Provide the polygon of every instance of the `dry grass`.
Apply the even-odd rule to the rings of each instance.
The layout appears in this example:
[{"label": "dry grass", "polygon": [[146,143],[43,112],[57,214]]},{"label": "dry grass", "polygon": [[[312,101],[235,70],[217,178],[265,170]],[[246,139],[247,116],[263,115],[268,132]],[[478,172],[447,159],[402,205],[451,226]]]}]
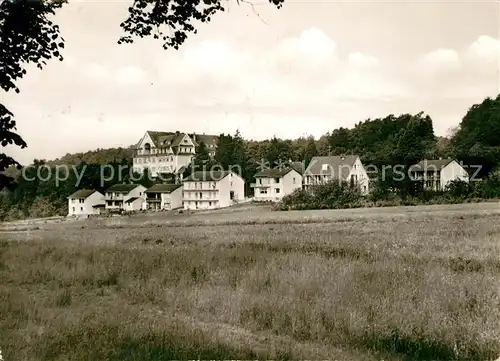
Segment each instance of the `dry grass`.
[{"label": "dry grass", "polygon": [[234,359],[264,358],[269,359],[403,360],[492,360],[500,354],[500,216],[495,214],[469,214],[452,208],[452,213],[408,212],[400,216],[389,212],[385,218],[357,217],[356,211],[326,220],[304,212],[305,223],[299,223],[295,212],[288,223],[285,218],[271,218],[256,225],[229,219],[215,225],[192,227],[193,218],[203,221],[202,216],[180,219],[176,225],[156,223],[127,228],[87,222],[82,230],[81,224],[22,233],[2,234],[6,241],[0,243],[0,347],[6,360],[105,360]]}]

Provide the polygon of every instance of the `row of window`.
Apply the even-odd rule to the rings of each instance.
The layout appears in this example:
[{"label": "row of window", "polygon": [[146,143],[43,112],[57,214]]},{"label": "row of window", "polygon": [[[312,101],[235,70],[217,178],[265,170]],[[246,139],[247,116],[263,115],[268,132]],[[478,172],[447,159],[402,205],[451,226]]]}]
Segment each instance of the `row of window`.
[{"label": "row of window", "polygon": [[[257,184],[261,185],[264,184],[270,184],[270,182],[268,181],[263,182],[263,179],[261,178],[257,178]],[[281,178],[274,178],[274,183],[279,184]],[[295,176],[292,180],[293,184],[296,184],[296,179]]]},{"label": "row of window", "polygon": [[[260,192],[260,194],[268,194],[268,193],[267,189],[261,189]],[[276,188],[274,189],[275,191],[274,193],[276,194],[280,194],[280,188]]]},{"label": "row of window", "polygon": [[135,158],[134,157],[133,162],[139,164],[148,163],[152,163],[173,162],[174,160],[174,156],[169,156],[165,157],[160,157],[140,158]]}]

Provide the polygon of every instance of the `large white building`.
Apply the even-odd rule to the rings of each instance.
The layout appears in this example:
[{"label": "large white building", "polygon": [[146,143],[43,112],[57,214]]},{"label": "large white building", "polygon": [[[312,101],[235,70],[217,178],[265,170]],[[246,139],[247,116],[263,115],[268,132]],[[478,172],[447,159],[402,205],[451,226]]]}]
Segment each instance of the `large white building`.
[{"label": "large white building", "polygon": [[465,168],[454,160],[449,158],[447,159],[442,159],[424,160],[410,167],[410,175],[414,181],[422,181],[425,189],[440,191],[446,190],[446,187],[451,181],[458,180],[469,182],[469,175]]},{"label": "large white building", "polygon": [[361,193],[365,195],[369,193],[369,178],[365,168],[358,155],[347,155],[343,156],[323,156],[313,157],[310,163],[304,173],[304,189],[309,189],[313,186],[335,180],[349,182],[350,184],[359,186]]},{"label": "large white building", "polygon": [[141,174],[145,169],[149,169],[152,176],[155,177],[160,173],[164,174],[169,173],[175,174],[181,172],[183,168],[188,166],[196,153],[196,149],[202,141],[207,148],[209,155],[214,156],[217,145],[218,136],[201,134],[192,134],[177,132],[169,132],[147,131],[136,145],[136,152],[133,161],[133,170]]},{"label": "large white building", "polygon": [[193,210],[214,209],[228,207],[244,200],[244,192],[245,182],[243,178],[234,172],[228,171],[200,171],[192,174],[183,181],[183,199],[184,209],[189,210]]},{"label": "large white building", "polygon": [[301,163],[290,164],[292,165],[281,170],[279,169],[269,169],[263,170],[255,174],[256,182],[251,184],[251,188],[254,188],[254,200],[259,201],[272,201],[276,202],[281,200],[285,196],[292,193],[297,189],[302,189],[302,185],[303,177],[302,179],[303,168]]},{"label": "large white building", "polygon": [[146,187],[139,184],[116,184],[107,189],[105,194],[106,210],[111,211],[136,211],[144,209],[146,204],[146,194],[145,196]]},{"label": "large white building", "polygon": [[104,195],[99,192],[95,190],[81,189],[72,194],[68,198],[68,216],[86,216],[100,214],[100,211],[105,208]]}]

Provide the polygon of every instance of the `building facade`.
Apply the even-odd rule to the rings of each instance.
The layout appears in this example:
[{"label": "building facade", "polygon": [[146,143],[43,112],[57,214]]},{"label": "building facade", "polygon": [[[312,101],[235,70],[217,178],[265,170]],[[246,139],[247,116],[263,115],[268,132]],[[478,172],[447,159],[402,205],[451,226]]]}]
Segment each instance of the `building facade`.
[{"label": "building facade", "polygon": [[82,189],[77,191],[68,197],[68,216],[83,216],[96,215],[101,213],[101,211],[105,206],[104,195],[99,192],[95,190]]},{"label": "building facade", "polygon": [[363,195],[367,195],[369,192],[369,178],[365,168],[358,155],[348,155],[344,156],[329,156],[313,157],[310,163],[304,173],[304,189],[308,190],[315,185],[324,184],[330,181],[342,181],[347,182],[354,186],[355,185],[359,186],[360,190]]},{"label": "building facade", "polygon": [[297,189],[302,189],[302,183],[303,179],[302,174],[293,168],[289,167],[283,170],[273,169],[264,170],[255,174],[256,182],[251,184],[251,186],[254,190],[254,200],[259,201],[269,201],[278,202],[286,195],[293,193]]},{"label": "building facade", "polygon": [[425,189],[437,191],[444,191],[449,183],[455,180],[459,180],[469,182],[469,175],[465,168],[455,160],[449,158],[447,159],[424,160],[410,167],[410,175],[412,180],[422,182]]},{"label": "building facade", "polygon": [[244,192],[245,182],[242,177],[235,173],[230,171],[207,171],[205,172],[195,172],[183,181],[183,201],[184,209],[189,210],[202,210],[224,208],[245,200]]},{"label": "building facade", "polygon": [[178,209],[183,207],[183,184],[156,184],[149,188],[145,191],[146,195],[147,210],[155,211],[170,210]]},{"label": "building facade", "polygon": [[104,199],[106,204],[105,207],[107,211],[137,211],[145,208],[145,193],[146,187],[139,184],[116,184],[106,190]]},{"label": "building facade", "polygon": [[177,132],[169,132],[147,131],[137,144],[135,148],[135,154],[133,160],[133,168],[135,172],[143,173],[145,169],[148,169],[154,178],[160,173],[165,174],[169,173],[174,174],[179,173],[183,167],[187,167],[196,153],[197,148],[203,141],[210,156],[214,156],[217,145],[218,137],[213,135],[197,134],[192,134]]}]

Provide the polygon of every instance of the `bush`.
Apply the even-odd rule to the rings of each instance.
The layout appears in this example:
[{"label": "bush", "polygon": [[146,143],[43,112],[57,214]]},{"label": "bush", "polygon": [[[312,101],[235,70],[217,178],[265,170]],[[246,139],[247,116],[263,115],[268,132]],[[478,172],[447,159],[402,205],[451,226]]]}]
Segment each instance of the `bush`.
[{"label": "bush", "polygon": [[317,209],[340,209],[361,207],[362,195],[358,187],[353,187],[346,182],[332,181],[325,184],[315,186],[309,191],[301,190],[297,190],[291,194],[284,197],[277,205],[277,210],[294,210]]}]

